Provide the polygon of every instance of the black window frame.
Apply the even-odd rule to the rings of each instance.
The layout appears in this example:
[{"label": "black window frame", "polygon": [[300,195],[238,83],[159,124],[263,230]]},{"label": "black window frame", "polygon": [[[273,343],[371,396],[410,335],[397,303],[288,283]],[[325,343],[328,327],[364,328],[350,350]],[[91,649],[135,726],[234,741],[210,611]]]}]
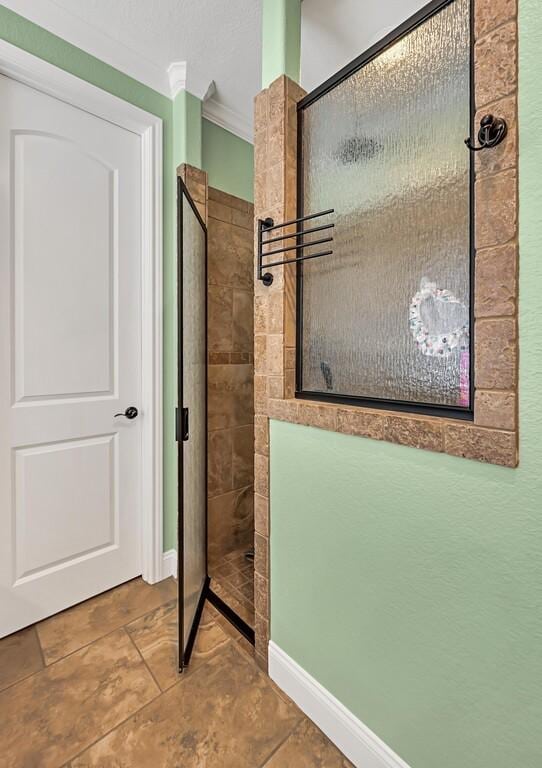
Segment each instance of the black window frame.
[{"label": "black window frame", "polygon": [[[470,152],[469,192],[470,199],[469,252],[470,256],[469,323],[469,406],[455,406],[337,394],[328,392],[303,390],[303,261],[296,264],[296,360],[295,397],[299,399],[356,406],[473,421],[474,417],[475,378],[474,339],[475,322],[474,313],[475,285],[475,170],[474,153]],[[379,55],[385,50],[451,4],[457,0],[432,0],[395,29],[300,100],[297,105],[297,218],[306,215],[304,208],[303,161],[303,118],[304,110]],[[469,7],[470,42],[470,128],[472,133],[476,111],[475,102],[474,57],[474,0],[470,0]]]}]

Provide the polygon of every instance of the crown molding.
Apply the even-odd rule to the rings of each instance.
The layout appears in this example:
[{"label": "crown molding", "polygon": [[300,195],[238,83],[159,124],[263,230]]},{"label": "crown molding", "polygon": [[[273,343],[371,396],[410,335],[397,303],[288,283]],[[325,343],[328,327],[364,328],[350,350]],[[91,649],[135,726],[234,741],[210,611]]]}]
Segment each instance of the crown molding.
[{"label": "crown molding", "polygon": [[167,73],[170,87],[170,95],[173,100],[181,91],[186,90],[203,102],[211,98],[214,94],[216,90],[216,86],[214,80],[209,81],[208,78],[202,78],[195,75],[192,68],[188,66],[188,62],[184,61],[178,61],[170,64],[167,69]]},{"label": "crown molding", "polygon": [[229,108],[218,102],[214,98],[210,98],[203,103],[203,117],[211,122],[232,133],[242,139],[252,144],[253,142],[253,128],[251,122],[238,112]]},{"label": "crown molding", "polygon": [[173,99],[177,96],[179,92],[186,89],[187,61],[179,61],[177,62],[173,62],[168,66],[167,71],[170,89],[170,93],[168,95]]}]

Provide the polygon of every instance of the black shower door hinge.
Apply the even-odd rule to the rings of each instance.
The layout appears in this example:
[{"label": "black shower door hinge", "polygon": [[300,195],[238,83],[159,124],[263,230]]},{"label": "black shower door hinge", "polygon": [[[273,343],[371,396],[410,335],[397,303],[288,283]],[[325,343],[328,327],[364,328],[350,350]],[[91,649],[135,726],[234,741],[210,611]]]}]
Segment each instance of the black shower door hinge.
[{"label": "black shower door hinge", "polygon": [[188,441],[189,437],[189,408],[176,408],[176,442]]}]

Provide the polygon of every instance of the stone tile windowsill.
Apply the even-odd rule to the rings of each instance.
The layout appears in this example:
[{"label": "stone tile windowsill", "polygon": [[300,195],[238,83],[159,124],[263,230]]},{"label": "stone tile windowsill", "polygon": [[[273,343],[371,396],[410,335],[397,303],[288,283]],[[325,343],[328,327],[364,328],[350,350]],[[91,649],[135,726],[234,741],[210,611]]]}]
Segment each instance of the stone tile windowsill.
[{"label": "stone tile windowsill", "polygon": [[445,418],[377,410],[355,406],[326,404],[292,398],[292,399],[268,399],[268,418],[332,431],[344,434],[384,441],[509,467],[518,466],[516,432],[481,427],[469,422]]}]

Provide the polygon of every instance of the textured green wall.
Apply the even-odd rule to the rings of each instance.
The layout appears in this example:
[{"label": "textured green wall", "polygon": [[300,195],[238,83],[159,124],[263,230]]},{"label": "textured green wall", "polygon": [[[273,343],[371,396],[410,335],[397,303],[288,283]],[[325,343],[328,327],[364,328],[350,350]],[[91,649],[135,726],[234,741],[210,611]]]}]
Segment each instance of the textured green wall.
[{"label": "textured green wall", "polygon": [[174,166],[178,167],[181,163],[186,163],[198,168],[202,168],[202,100],[185,90],[181,90],[173,101],[173,148]]},{"label": "textured green wall", "polygon": [[301,18],[301,0],[263,0],[262,15],[262,88],[266,88],[278,77],[285,74],[298,83],[300,74]]},{"label": "textured green wall", "polygon": [[542,453],[542,257],[542,135],[532,128],[542,120],[542,21],[538,0],[520,0],[520,430],[520,468],[511,470],[409,448],[277,422],[271,424],[271,633],[272,639],[371,728],[413,768],[539,768],[542,764]]},{"label": "textured green wall", "polygon": [[253,184],[254,150],[253,145],[211,122],[203,119],[203,162],[202,167],[208,174],[208,182],[210,186],[249,201],[253,201]]}]

